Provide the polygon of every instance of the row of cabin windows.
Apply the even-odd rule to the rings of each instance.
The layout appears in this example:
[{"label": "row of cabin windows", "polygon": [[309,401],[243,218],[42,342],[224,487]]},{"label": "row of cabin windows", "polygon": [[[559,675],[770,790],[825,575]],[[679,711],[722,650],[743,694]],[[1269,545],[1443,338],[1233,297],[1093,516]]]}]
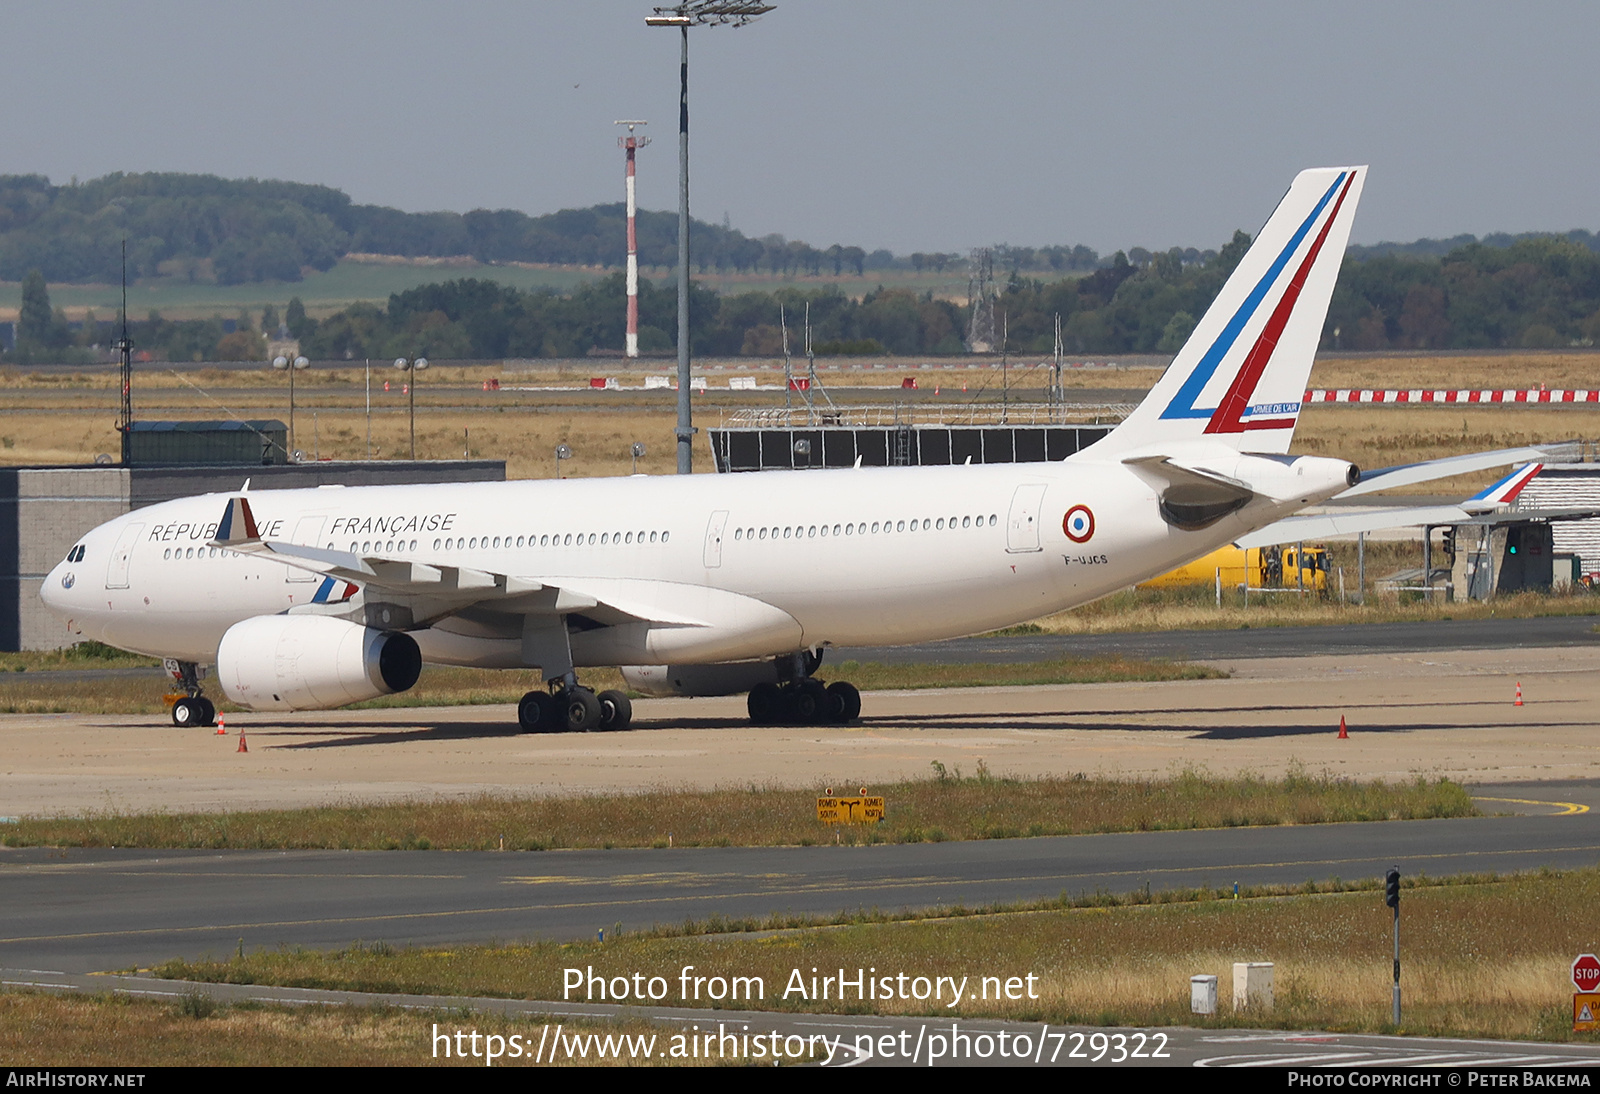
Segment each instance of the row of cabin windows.
[{"label": "row of cabin windows", "polygon": [[922,531],[991,526],[997,525],[998,518],[996,514],[985,516],[981,515],[973,516],[870,522],[813,526],[796,526],[735,529],[734,540],[755,540],[828,537],[895,533],[910,531]]},{"label": "row of cabin windows", "polygon": [[[433,546],[435,550],[532,548],[594,545],[607,546],[667,543],[671,533],[664,531],[545,534],[537,536],[474,537],[435,539]],[[382,545],[374,542],[373,549]]]},{"label": "row of cabin windows", "polygon": [[[665,531],[649,532],[632,532],[560,534],[535,536],[457,537],[433,540],[433,550],[494,549],[553,546],[646,544],[667,543],[671,534]],[[350,541],[350,553],[417,551],[420,544],[417,540],[369,541]],[[218,557],[219,549],[203,547],[164,549],[163,559],[173,559]],[[325,544],[328,550],[336,549],[332,542]]]},{"label": "row of cabin windows", "polygon": [[185,548],[170,548],[164,549],[163,558],[172,560],[216,558],[220,556],[233,555],[237,553],[229,550],[203,546],[198,548],[193,547]]}]

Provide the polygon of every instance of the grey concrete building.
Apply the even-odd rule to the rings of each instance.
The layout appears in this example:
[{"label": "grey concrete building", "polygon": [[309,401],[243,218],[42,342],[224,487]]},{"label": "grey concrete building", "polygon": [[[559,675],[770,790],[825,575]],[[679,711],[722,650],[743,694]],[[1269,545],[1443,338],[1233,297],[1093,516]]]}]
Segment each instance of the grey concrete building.
[{"label": "grey concrete building", "polygon": [[0,468],[0,650],[53,649],[72,642],[64,625],[46,610],[38,595],[43,578],[86,530],[135,509],[184,496],[240,489],[248,478],[251,490],[301,488],[332,484],[355,486],[414,483],[504,481],[505,461],[474,460],[470,461],[420,461],[322,462],[268,466],[237,465],[174,467],[85,466]]}]

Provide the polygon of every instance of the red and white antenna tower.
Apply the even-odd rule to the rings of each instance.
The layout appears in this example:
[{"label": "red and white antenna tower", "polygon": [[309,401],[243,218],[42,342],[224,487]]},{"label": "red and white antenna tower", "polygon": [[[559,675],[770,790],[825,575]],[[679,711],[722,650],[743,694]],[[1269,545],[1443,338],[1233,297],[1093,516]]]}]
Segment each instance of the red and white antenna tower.
[{"label": "red and white antenna tower", "polygon": [[619,147],[625,150],[626,158],[627,273],[626,277],[627,297],[626,358],[639,357],[638,332],[638,280],[636,214],[636,150],[649,144],[650,137],[634,135],[635,127],[649,124],[641,119],[614,122],[629,127],[627,136],[618,138]]}]

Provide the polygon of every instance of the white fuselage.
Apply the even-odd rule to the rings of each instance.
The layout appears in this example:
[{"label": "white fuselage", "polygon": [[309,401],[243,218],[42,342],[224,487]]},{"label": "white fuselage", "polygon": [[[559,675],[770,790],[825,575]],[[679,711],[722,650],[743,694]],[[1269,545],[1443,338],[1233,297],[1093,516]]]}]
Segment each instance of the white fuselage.
[{"label": "white fuselage", "polygon": [[[692,628],[574,628],[572,651],[578,665],[728,661],[833,645],[902,644],[982,632],[1092,600],[1178,565],[1344,487],[1331,476],[1304,497],[1260,499],[1200,532],[1183,532],[1162,521],[1154,488],[1121,463],[1080,458],[1054,463],[252,491],[248,496],[263,539],[438,566],[466,567],[544,583],[612,590],[623,603],[653,604],[697,622]],[[42,595],[73,633],[146,654],[209,664],[225,631],[245,619],[289,611],[333,610],[311,603],[323,579],[280,562],[209,546],[230,494],[180,499],[138,510],[92,530],[46,579]],[[509,666],[522,664],[517,632],[492,616],[465,613],[413,631],[427,661]],[[1092,512],[1092,531],[1078,515],[1071,539],[1063,521],[1078,506]]]}]

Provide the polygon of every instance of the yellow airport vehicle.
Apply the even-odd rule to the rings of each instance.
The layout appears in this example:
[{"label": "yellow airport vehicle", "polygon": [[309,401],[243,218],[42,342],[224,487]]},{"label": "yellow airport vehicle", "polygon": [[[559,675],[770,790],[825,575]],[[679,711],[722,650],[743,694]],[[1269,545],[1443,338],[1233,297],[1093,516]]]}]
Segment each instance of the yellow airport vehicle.
[{"label": "yellow airport vehicle", "polygon": [[1215,584],[1219,569],[1223,588],[1234,589],[1247,584],[1252,589],[1305,589],[1325,596],[1328,590],[1329,556],[1326,546],[1274,546],[1245,549],[1229,545],[1219,549],[1188,564],[1140,584],[1139,588],[1156,589]]}]

